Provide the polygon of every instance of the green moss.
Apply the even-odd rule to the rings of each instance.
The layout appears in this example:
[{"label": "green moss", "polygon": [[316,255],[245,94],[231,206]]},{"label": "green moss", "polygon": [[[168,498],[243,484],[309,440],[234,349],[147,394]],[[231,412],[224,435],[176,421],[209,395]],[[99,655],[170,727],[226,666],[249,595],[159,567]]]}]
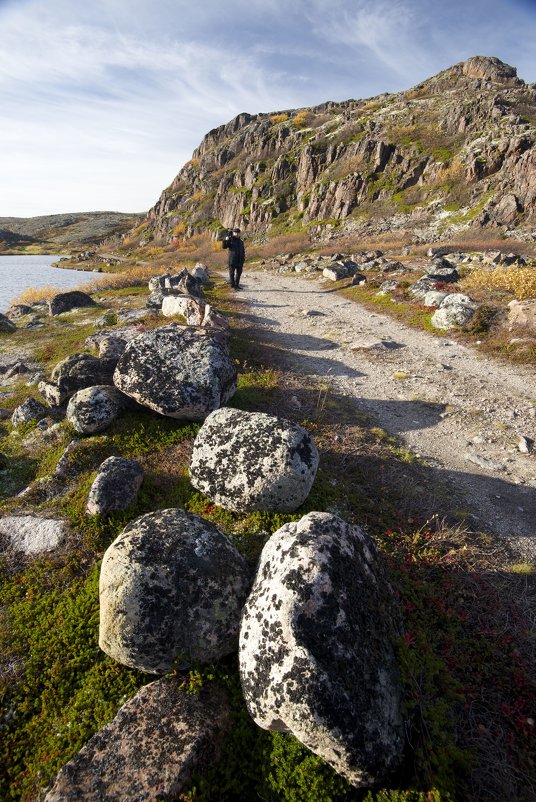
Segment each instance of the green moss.
[{"label": "green moss", "polygon": [[36,785],[44,785],[99,727],[111,719],[125,699],[129,698],[143,682],[142,674],[121,667],[98,649],[98,565],[85,577],[73,577],[67,569],[43,559],[14,577],[4,577],[0,601],[9,608],[6,627],[0,629],[0,641],[3,658],[13,663],[14,671],[0,689],[3,709],[10,712],[5,719],[0,756],[4,770],[0,782],[0,796],[4,800],[30,799]]}]

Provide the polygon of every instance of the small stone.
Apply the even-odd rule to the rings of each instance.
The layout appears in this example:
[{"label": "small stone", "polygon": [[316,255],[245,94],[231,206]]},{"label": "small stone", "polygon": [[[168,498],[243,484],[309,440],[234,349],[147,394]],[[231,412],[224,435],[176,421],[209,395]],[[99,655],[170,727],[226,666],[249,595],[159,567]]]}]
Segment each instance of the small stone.
[{"label": "small stone", "polygon": [[465,459],[474,464],[484,469],[496,472],[501,472],[505,471],[505,466],[494,462],[490,459],[474,453],[469,452],[464,455]]},{"label": "small stone", "polygon": [[127,509],[136,499],[143,480],[143,470],[136,460],[114,456],[110,456],[100,465],[97,475],[90,489],[86,510],[89,515],[101,515],[116,511]]},{"label": "small stone", "polygon": [[0,313],[0,333],[13,333],[16,329],[16,325],[4,314]]},{"label": "small stone", "polygon": [[66,417],[76,431],[80,434],[88,435],[98,433],[108,428],[130,401],[115,387],[108,385],[98,385],[80,390],[71,397],[67,408]]},{"label": "small stone", "polygon": [[521,435],[518,442],[518,450],[522,453],[527,454],[531,453],[534,445],[534,440],[528,437]]},{"label": "small stone", "polygon": [[12,424],[16,427],[22,424],[29,423],[32,421],[39,421],[47,416],[49,410],[42,404],[33,398],[28,398],[24,403],[15,408],[11,418]]}]

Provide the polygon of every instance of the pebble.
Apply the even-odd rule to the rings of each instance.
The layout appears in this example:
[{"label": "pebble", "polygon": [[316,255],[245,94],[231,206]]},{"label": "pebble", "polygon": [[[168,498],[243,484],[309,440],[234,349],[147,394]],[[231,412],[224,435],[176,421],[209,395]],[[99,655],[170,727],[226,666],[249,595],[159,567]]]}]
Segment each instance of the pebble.
[{"label": "pebble", "polygon": [[487,458],[473,453],[467,452],[469,453],[465,453],[464,458],[468,461],[482,468],[493,471],[497,472],[501,472],[505,470],[505,466],[498,464]]},{"label": "pebble", "polygon": [[518,444],[518,449],[521,453],[526,454],[531,453],[534,443],[532,439],[522,435],[519,439]]}]

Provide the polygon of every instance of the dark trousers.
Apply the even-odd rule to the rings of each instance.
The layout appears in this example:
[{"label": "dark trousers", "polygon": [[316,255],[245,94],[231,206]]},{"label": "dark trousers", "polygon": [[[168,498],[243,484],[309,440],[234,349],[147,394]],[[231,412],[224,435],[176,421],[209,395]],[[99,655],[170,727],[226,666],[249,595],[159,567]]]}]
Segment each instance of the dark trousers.
[{"label": "dark trousers", "polygon": [[239,287],[240,278],[242,273],[242,267],[237,267],[229,266],[229,278],[231,287]]}]

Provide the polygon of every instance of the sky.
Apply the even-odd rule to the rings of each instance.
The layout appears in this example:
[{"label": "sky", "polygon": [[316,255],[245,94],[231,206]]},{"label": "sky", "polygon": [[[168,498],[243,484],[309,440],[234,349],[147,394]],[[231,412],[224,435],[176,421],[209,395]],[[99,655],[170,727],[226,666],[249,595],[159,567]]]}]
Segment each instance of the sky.
[{"label": "sky", "polygon": [[528,82],[536,82],[536,0],[223,0],[27,0],[0,0],[0,216],[27,217],[46,214],[103,210],[138,212],[149,210],[208,131],[242,112],[267,112],[403,90],[472,55],[493,55],[518,68],[518,75]]}]

